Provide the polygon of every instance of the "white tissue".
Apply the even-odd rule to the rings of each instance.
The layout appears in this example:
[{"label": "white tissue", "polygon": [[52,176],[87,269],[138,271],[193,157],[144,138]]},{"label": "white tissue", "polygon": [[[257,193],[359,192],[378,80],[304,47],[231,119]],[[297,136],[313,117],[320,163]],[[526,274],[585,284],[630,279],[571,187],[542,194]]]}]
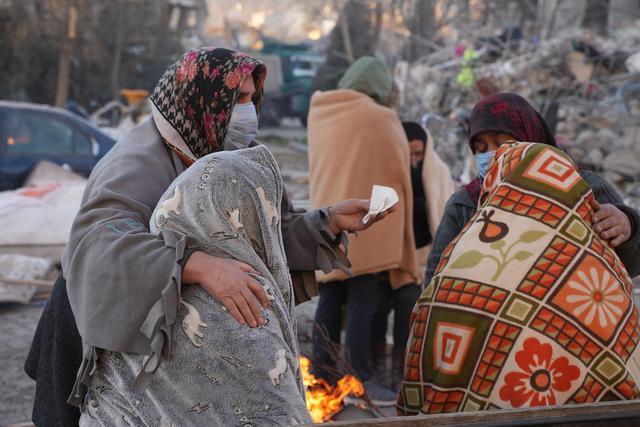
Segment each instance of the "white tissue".
[{"label": "white tissue", "polygon": [[363,218],[363,223],[367,224],[372,217],[389,209],[396,204],[399,200],[398,194],[396,192],[393,188],[377,185],[373,185],[370,201],[370,208],[367,214]]}]

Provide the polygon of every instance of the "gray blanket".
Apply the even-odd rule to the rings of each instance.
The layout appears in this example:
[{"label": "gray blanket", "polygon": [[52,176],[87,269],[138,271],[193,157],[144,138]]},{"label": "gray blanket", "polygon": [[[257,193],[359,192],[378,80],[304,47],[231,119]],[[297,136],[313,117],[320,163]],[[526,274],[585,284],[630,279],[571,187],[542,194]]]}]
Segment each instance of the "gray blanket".
[{"label": "gray blanket", "polygon": [[[137,389],[142,390],[164,358],[170,354],[169,337],[176,322],[182,266],[187,247],[193,249],[196,242],[177,231],[164,228],[157,234],[150,233],[148,226],[154,209],[169,186],[186,169],[181,160],[164,145],[153,120],[147,120],[132,130],[98,163],[88,182],[79,213],[75,219],[63,260],[63,273],[66,280],[69,300],[83,343],[83,358],[69,403],[80,406],[84,403],[84,391],[89,384],[101,349],[118,352],[146,355],[144,369],[137,378]],[[319,209],[306,213],[293,209],[285,193],[282,198],[281,225],[288,266],[293,275],[294,290],[299,303],[310,297],[315,289],[313,278],[313,270],[320,268],[326,271],[350,265],[327,224],[325,210]],[[346,244],[346,235],[342,232],[341,243]]]},{"label": "gray blanket", "polygon": [[236,259],[250,265],[262,275],[254,277],[265,287],[270,301],[265,312],[267,324],[254,330],[237,323],[220,303],[199,286],[182,286],[177,323],[171,334],[170,356],[160,366],[143,394],[135,394],[133,382],[145,362],[142,355],[131,353],[103,352],[88,393],[88,401],[81,419],[81,425],[276,425],[307,423],[311,421],[306,408],[299,366],[299,352],[296,337],[293,291],[285,254],[280,221],[283,186],[277,165],[266,147],[257,147],[239,151],[211,154],[199,160],[175,180],[162,197],[151,218],[151,233],[169,230],[192,238],[199,249],[216,256]]}]

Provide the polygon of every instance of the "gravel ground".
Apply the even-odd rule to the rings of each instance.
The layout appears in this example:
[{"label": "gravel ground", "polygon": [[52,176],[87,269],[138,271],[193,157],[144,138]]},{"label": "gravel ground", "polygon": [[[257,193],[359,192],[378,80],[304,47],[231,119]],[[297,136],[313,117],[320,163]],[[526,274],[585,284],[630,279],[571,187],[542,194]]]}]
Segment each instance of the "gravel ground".
[{"label": "gravel ground", "polygon": [[0,309],[0,360],[3,364],[0,373],[0,425],[30,421],[35,384],[24,372],[23,367],[36,326],[43,308],[42,304],[38,305],[34,304],[25,305],[11,304],[1,304]]}]

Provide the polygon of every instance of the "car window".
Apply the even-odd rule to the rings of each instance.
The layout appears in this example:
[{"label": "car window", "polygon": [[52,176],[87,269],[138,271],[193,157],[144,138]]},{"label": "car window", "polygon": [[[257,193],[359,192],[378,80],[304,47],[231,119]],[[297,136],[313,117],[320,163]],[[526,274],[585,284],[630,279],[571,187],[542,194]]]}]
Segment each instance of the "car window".
[{"label": "car window", "polygon": [[84,133],[80,131],[76,130],[74,133],[74,153],[77,155],[88,156],[92,156],[92,143],[90,137]]},{"label": "car window", "polygon": [[13,117],[5,111],[0,110],[0,142],[5,145],[8,145],[9,138],[12,134],[15,123],[14,117]]},{"label": "car window", "polygon": [[38,154],[73,154],[74,130],[72,126],[60,120],[38,113],[16,112],[12,114],[11,126],[5,140],[7,154],[37,153]]}]

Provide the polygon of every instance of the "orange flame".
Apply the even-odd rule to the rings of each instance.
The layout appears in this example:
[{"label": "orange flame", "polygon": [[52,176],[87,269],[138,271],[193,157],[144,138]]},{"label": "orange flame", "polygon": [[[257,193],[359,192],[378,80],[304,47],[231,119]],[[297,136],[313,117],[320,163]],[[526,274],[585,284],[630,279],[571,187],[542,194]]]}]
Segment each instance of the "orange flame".
[{"label": "orange flame", "polygon": [[350,375],[346,375],[338,381],[337,385],[333,387],[321,378],[317,378],[309,372],[311,361],[307,358],[301,355],[300,364],[303,381],[306,388],[306,403],[314,423],[319,423],[331,420],[333,416],[343,408],[343,400],[347,395],[352,394],[358,397],[364,395],[364,386],[359,380]]}]

